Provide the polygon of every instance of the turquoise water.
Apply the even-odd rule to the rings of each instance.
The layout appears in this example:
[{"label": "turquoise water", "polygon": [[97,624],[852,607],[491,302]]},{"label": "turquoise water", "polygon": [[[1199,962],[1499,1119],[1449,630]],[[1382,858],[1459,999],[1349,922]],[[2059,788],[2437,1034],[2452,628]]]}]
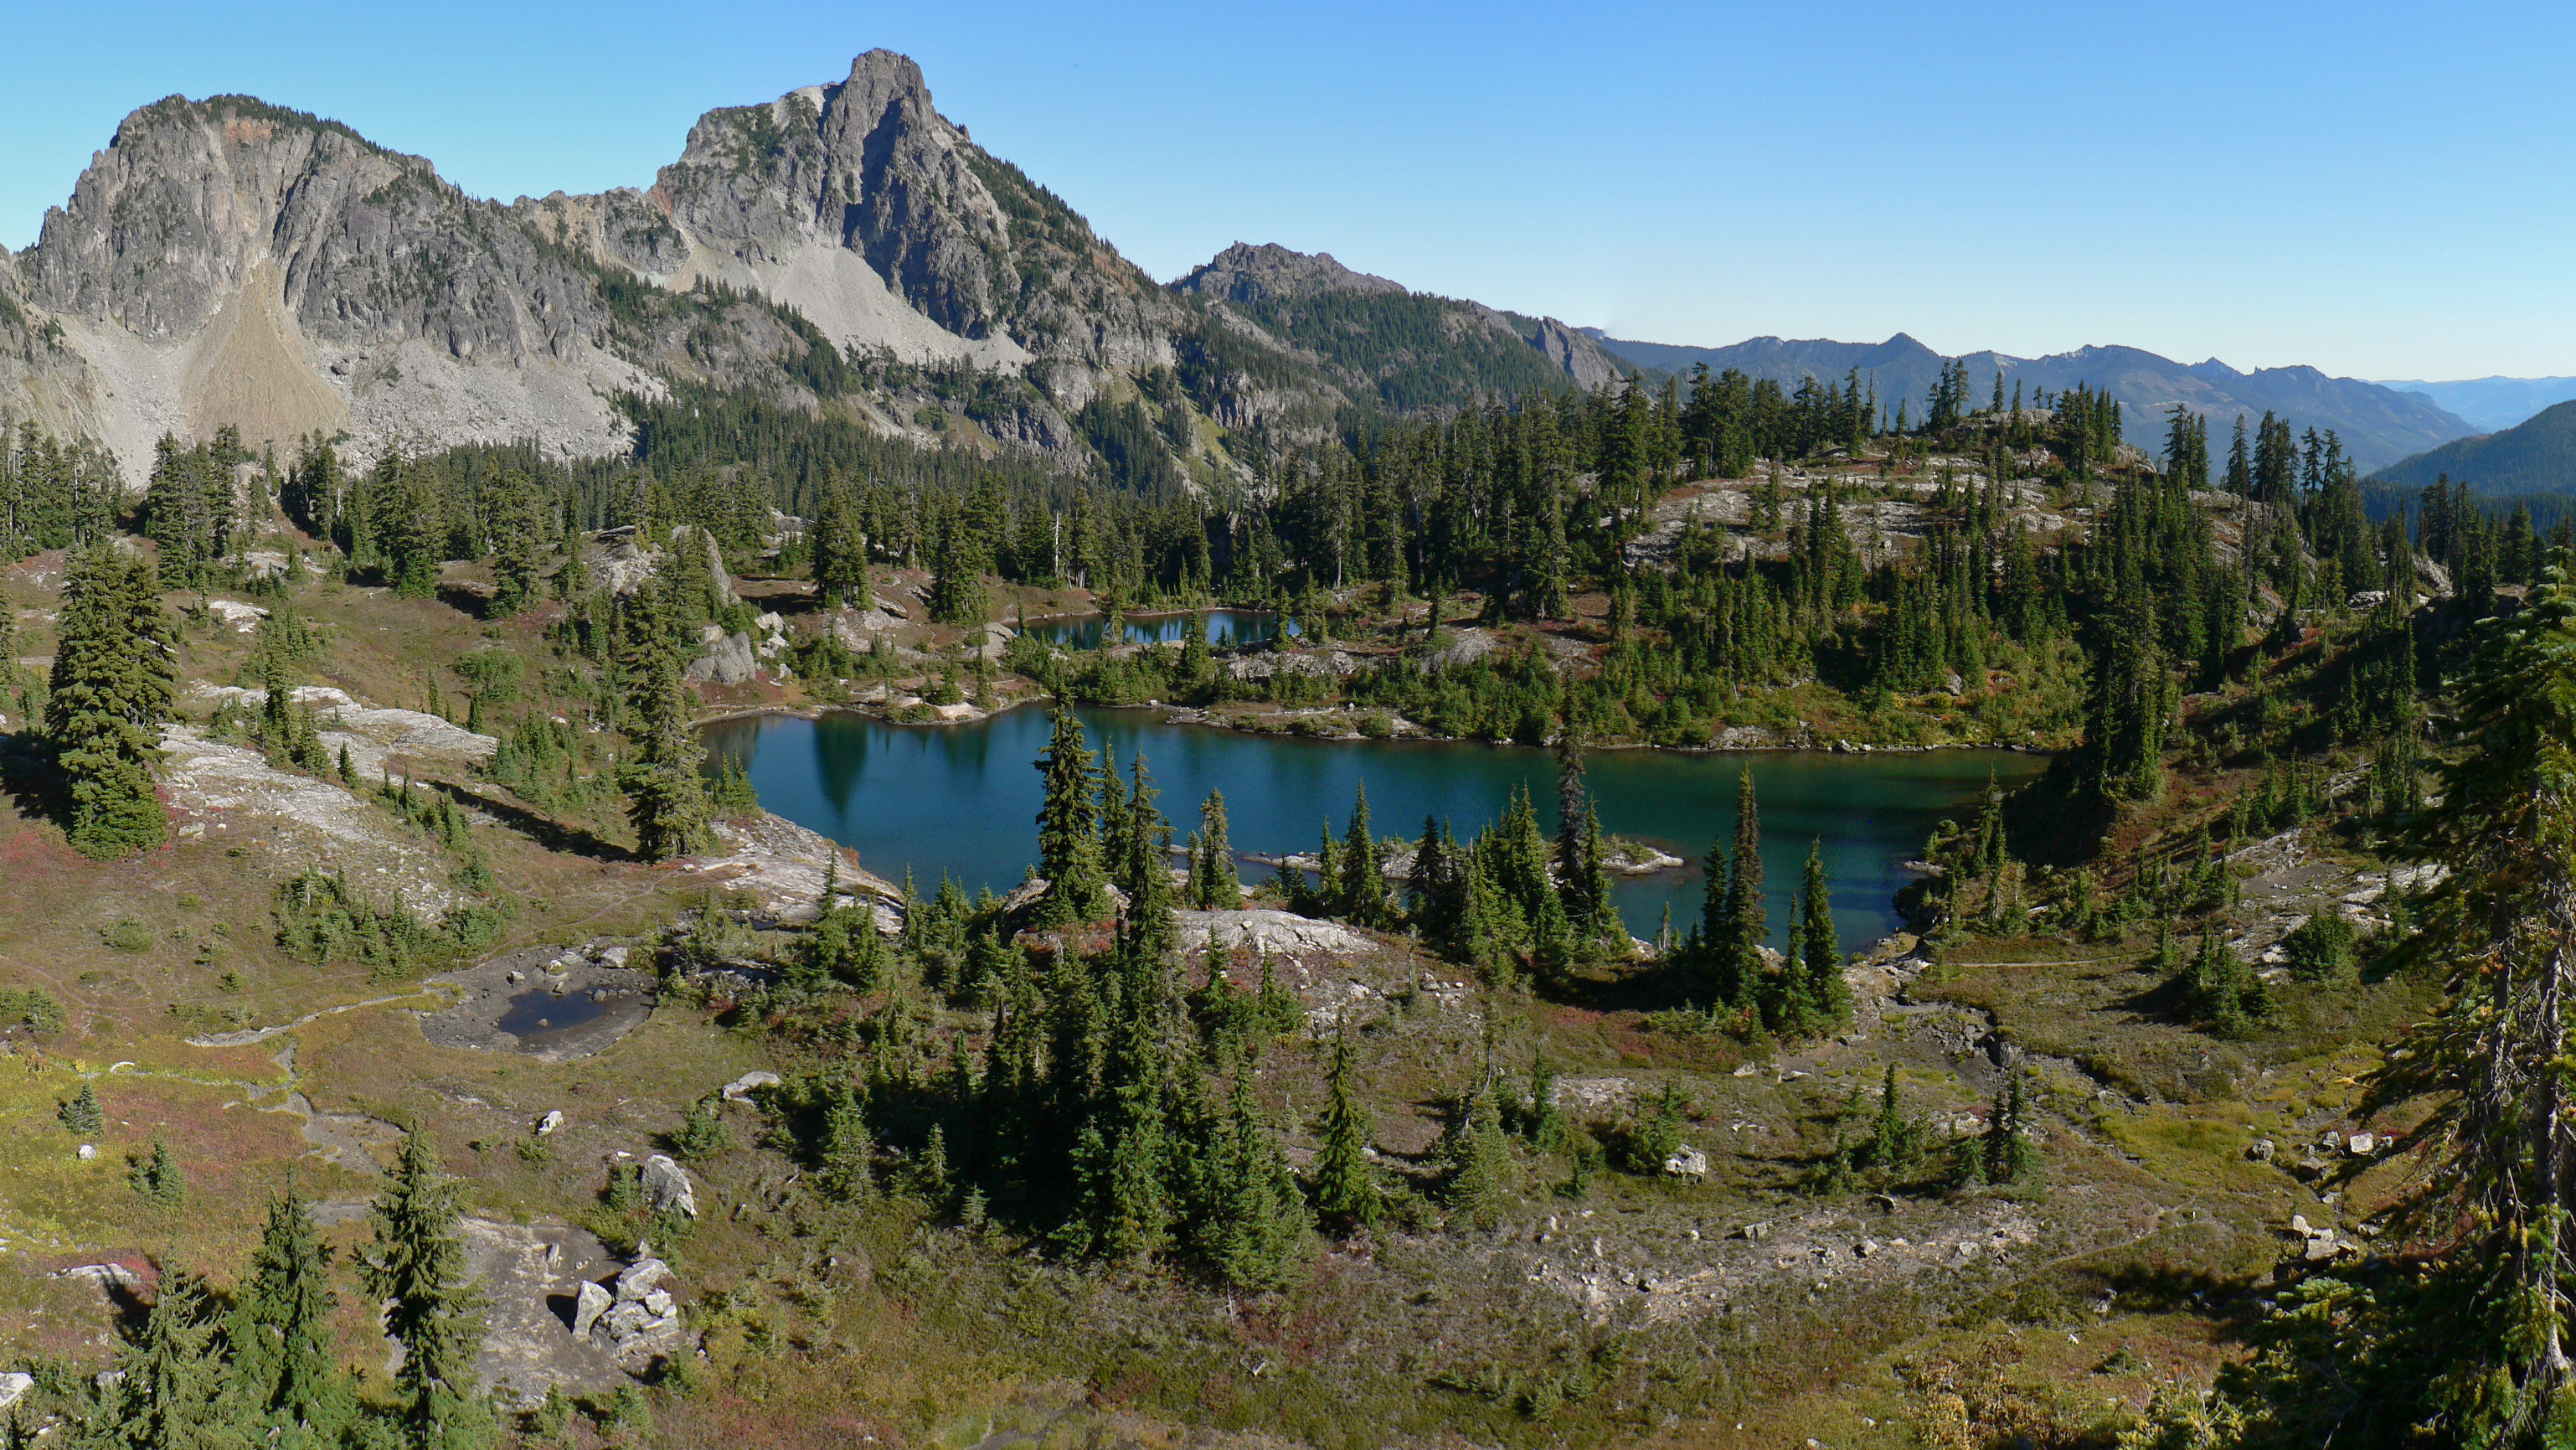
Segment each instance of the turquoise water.
[{"label": "turquoise water", "polygon": [[[1183,640],[1193,620],[1205,617],[1211,642],[1217,648],[1270,641],[1281,634],[1281,619],[1277,614],[1258,611],[1215,609],[1193,614],[1128,615],[1122,619],[1124,639],[1138,643],[1163,643]],[[1106,629],[1105,615],[1089,615],[1029,622],[1026,633],[1039,640],[1070,649],[1087,650],[1100,648]],[[1293,637],[1297,631],[1291,624],[1286,631]]]},{"label": "turquoise water", "polygon": [[[1753,770],[1764,833],[1763,857],[1776,941],[1811,841],[1821,842],[1839,933],[1849,950],[1898,929],[1890,899],[1907,879],[1900,870],[1940,819],[1969,810],[1992,772],[2008,786],[2045,768],[2045,757],[1990,750],[1858,755],[1800,752],[1708,754],[1603,750],[1586,755],[1591,788],[1606,831],[1648,842],[1691,864],[1646,877],[1618,877],[1619,908],[1634,934],[1651,940],[1666,907],[1680,931],[1696,919],[1703,886],[1699,863],[1714,838],[1731,837],[1738,772]],[[773,716],[719,723],[705,732],[712,753],[742,761],[766,808],[854,848],[871,871],[898,881],[909,867],[926,895],[945,871],[968,888],[1011,889],[1033,859],[1041,782],[1033,764],[1050,735],[1046,711],[1025,707],[966,727],[905,726],[839,713],[814,721]],[[1457,742],[1307,740],[1165,723],[1159,710],[1078,709],[1094,750],[1107,743],[1124,768],[1141,746],[1178,839],[1185,840],[1209,789],[1224,791],[1235,850],[1268,855],[1313,850],[1325,825],[1341,833],[1360,783],[1366,783],[1376,835],[1418,836],[1426,815],[1447,819],[1463,839],[1498,815],[1515,787],[1527,788],[1547,828],[1553,829],[1555,760],[1547,750]],[[1243,865],[1247,881],[1267,875],[1266,868]]]}]

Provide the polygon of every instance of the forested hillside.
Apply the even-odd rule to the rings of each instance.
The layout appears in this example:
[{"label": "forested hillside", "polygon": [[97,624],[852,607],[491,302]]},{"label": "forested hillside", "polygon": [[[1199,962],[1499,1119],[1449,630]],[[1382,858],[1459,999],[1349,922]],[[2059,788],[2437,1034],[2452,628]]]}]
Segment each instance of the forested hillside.
[{"label": "forested hillside", "polygon": [[2576,403],[2559,403],[2504,431],[2458,440],[2382,468],[2371,476],[2373,482],[2399,489],[2421,489],[2441,477],[2464,483],[2491,499],[2576,492]]}]

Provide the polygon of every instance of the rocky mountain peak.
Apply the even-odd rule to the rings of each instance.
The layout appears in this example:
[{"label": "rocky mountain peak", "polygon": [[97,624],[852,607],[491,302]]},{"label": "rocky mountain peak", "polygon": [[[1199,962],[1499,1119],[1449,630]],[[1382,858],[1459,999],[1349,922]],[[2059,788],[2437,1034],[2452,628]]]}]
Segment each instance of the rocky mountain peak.
[{"label": "rocky mountain peak", "polygon": [[[596,448],[611,446],[620,429],[601,391],[641,383],[634,369],[600,355],[594,341],[602,309],[588,280],[543,250],[496,206],[464,196],[426,161],[371,145],[346,126],[239,95],[192,102],[175,95],[128,115],[20,260],[26,301],[60,331],[50,350],[21,349],[30,409],[55,427],[104,440],[134,473],[162,432],[203,437],[228,424],[254,444],[346,430],[370,447],[424,431],[507,437],[533,434]],[[488,401],[460,417],[468,373],[497,366],[514,374],[512,406]]]},{"label": "rocky mountain peak", "polygon": [[1287,299],[1330,291],[1403,295],[1408,290],[1390,279],[1351,271],[1328,253],[1302,254],[1274,243],[1255,246],[1238,241],[1172,284],[1172,290],[1186,295],[1244,303]]}]

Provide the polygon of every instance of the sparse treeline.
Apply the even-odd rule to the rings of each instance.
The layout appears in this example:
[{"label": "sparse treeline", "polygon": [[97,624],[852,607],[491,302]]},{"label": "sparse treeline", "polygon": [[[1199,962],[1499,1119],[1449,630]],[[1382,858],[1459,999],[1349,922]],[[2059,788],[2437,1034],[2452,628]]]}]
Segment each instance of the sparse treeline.
[{"label": "sparse treeline", "polygon": [[[231,1294],[217,1292],[199,1267],[163,1262],[149,1310],[126,1330],[114,1372],[94,1377],[49,1372],[34,1393],[37,1407],[63,1421],[49,1432],[80,1446],[226,1447],[254,1445],[408,1447],[412,1450],[475,1450],[499,1440],[501,1418],[477,1383],[473,1365],[485,1332],[479,1297],[469,1284],[456,1185],[439,1171],[428,1139],[413,1131],[371,1208],[372,1239],[356,1254],[357,1286],[383,1310],[384,1332],[400,1346],[401,1362],[381,1391],[364,1395],[331,1346],[339,1298],[333,1251],[323,1240],[312,1206],[293,1186],[271,1202],[264,1230]],[[183,1168],[158,1144],[148,1172],[157,1205],[175,1209]]]}]

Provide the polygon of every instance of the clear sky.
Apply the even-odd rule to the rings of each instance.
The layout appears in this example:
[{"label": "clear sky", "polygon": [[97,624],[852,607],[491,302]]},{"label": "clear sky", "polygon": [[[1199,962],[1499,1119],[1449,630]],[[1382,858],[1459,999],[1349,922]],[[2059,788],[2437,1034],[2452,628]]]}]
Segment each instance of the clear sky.
[{"label": "clear sky", "polygon": [[1067,199],[1133,260],[1167,280],[1236,239],[1321,251],[1410,285],[1657,341],[1716,344],[1761,334],[1873,341],[1906,330],[1939,350],[2035,354],[2114,342],[2247,368],[2309,362],[2339,376],[2433,378],[2576,373],[2575,91],[2567,69],[2576,5],[1831,3],[1651,5],[1329,3],[1294,6],[741,0],[717,4],[130,3],[18,7],[0,51],[0,242],[23,248],[124,112],[165,95],[240,92],[343,120],[378,143],[427,156],[467,191],[499,197],[649,183],[701,111],[842,78],[855,52],[886,45],[919,60],[942,112]]}]

